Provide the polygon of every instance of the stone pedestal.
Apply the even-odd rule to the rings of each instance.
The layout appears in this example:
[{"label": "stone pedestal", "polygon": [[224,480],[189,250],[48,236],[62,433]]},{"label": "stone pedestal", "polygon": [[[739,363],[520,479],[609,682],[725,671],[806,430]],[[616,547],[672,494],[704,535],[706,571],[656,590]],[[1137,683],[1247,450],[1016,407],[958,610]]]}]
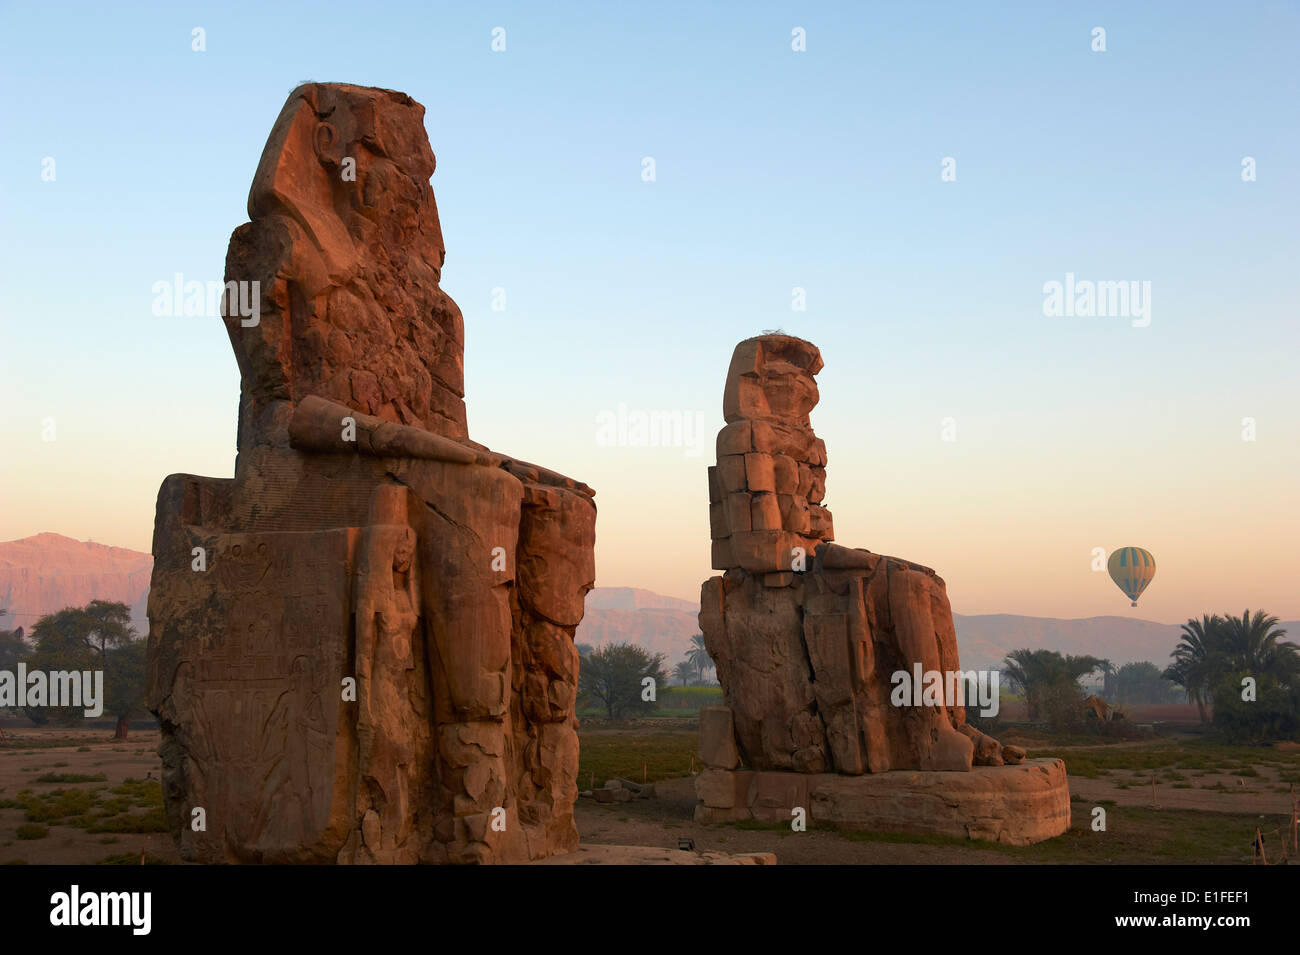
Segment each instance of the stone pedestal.
[{"label": "stone pedestal", "polygon": [[790,824],[794,808],[805,808],[809,824],[824,824],[846,829],[938,835],[991,841],[1014,845],[1030,845],[1065,833],[1070,827],[1070,802],[1064,763],[1058,759],[1033,759],[1017,765],[973,768],[970,772],[936,771],[893,771],[855,776],[752,770],[705,769],[695,784],[702,803],[696,806],[695,820],[704,823],[752,820]]}]

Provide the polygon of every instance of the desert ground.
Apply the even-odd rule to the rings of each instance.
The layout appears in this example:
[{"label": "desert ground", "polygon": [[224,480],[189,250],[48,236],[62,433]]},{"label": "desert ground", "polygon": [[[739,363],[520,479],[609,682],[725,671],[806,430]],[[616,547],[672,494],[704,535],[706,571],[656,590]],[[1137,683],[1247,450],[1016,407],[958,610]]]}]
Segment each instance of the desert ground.
[{"label": "desert ground", "polygon": [[[1026,848],[934,837],[841,831],[812,827],[804,833],[769,824],[700,825],[694,822],[693,760],[697,726],[689,716],[610,725],[588,718],[581,732],[579,787],[588,791],[615,777],[654,783],[654,797],[604,805],[587,796],[577,800],[576,816],[583,843],[676,848],[679,838],[691,838],[699,851],[775,853],[779,864],[909,864],[1162,863],[1251,864],[1255,829],[1262,830],[1270,862],[1281,861],[1281,833],[1288,828],[1295,785],[1300,782],[1300,744],[1232,746],[1213,740],[1191,723],[1167,723],[1137,739],[1107,741],[1086,735],[1054,736],[1012,726],[997,735],[1027,748],[1032,756],[1056,756],[1066,760],[1072,800],[1072,829],[1064,836]],[[8,864],[168,864],[181,862],[170,836],[163,829],[157,729],[132,730],[127,741],[114,741],[108,732],[39,727],[7,720],[0,746],[0,862]],[[1106,831],[1092,829],[1097,806],[1106,811]]]},{"label": "desert ground", "polygon": [[180,861],[174,843],[163,827],[158,730],[133,730],[126,741],[112,741],[110,731],[37,727],[14,720],[0,725],[6,739],[0,742],[0,864],[132,864]]}]

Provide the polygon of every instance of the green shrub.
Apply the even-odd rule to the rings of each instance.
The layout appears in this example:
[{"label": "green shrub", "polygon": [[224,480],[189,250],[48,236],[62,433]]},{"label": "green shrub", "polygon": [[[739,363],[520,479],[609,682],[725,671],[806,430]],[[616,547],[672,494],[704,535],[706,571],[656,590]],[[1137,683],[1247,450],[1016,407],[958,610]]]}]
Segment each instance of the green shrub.
[{"label": "green shrub", "polygon": [[1213,725],[1231,740],[1256,742],[1269,740],[1300,739],[1300,685],[1289,687],[1270,685],[1261,680],[1257,686],[1255,701],[1242,700],[1242,678],[1247,674],[1237,673],[1226,677],[1215,687],[1214,698]]},{"label": "green shrub", "polygon": [[29,822],[57,822],[66,817],[85,815],[92,807],[96,799],[92,793],[82,789],[62,789],[49,792],[40,797],[29,798],[23,801],[26,807],[26,817]]}]

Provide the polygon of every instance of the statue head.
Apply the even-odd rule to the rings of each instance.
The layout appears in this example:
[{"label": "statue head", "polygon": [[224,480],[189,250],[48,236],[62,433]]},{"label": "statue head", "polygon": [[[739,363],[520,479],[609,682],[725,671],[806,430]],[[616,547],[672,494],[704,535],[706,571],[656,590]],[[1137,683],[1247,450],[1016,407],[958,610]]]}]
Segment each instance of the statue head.
[{"label": "statue head", "polygon": [[742,341],[734,351],[724,391],[724,416],[727,423],[743,419],[777,418],[809,427],[808,415],[820,399],[814,376],[823,368],[823,362],[818,348],[805,340],[782,334],[769,334]]},{"label": "statue head", "polygon": [[240,443],[274,440],[284,428],[286,408],[311,395],[328,398],[359,412],[457,438],[467,437],[463,392],[464,321],[454,302],[439,287],[445,251],[431,179],[436,163],[424,126],[424,108],[403,92],[341,84],[306,83],[291,92],[268,138],[248,197],[250,225],[235,231],[227,261],[227,279],[260,282],[262,319],[256,327],[242,327],[231,317],[226,322],[241,368],[245,398]]},{"label": "statue head", "polygon": [[339,84],[307,83],[292,91],[269,137],[249,194],[248,210],[251,218],[282,213],[298,221],[327,256],[340,265],[349,257],[349,245],[385,250],[391,258],[405,260],[414,256],[439,276],[445,253],[433,190],[429,181],[437,165],[423,126],[424,108],[407,95],[396,91]]}]

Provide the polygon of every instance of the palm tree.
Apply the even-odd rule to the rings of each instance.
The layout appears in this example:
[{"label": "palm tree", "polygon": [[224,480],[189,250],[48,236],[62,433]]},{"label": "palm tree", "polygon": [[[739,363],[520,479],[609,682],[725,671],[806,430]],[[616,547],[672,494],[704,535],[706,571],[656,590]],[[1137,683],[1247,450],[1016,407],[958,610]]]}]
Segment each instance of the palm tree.
[{"label": "palm tree", "polygon": [[1163,672],[1166,678],[1183,687],[1189,700],[1196,703],[1201,722],[1207,722],[1206,698],[1212,695],[1213,687],[1224,666],[1222,658],[1222,632],[1223,620],[1217,615],[1203,614],[1201,621],[1191,618],[1181,626],[1182,634],[1179,643],[1171,655],[1175,662]]},{"label": "palm tree", "polygon": [[1065,693],[1077,692],[1077,681],[1083,676],[1098,669],[1102,661],[1092,656],[1063,656],[1059,652],[1045,649],[1031,650],[1026,648],[1013,651],[1004,659],[1004,669],[1011,680],[1022,688],[1025,694],[1028,719],[1033,720],[1037,718],[1042,704],[1047,696],[1055,691]]},{"label": "palm tree", "polygon": [[1102,661],[1098,658],[1088,655],[1066,655],[1062,658],[1063,662],[1061,669],[1064,676],[1071,682],[1076,682],[1084,676],[1100,669]]},{"label": "palm tree", "polygon": [[1281,683],[1288,683],[1300,670],[1300,655],[1295,644],[1281,641],[1286,635],[1286,630],[1276,629],[1278,618],[1257,610],[1253,616],[1247,609],[1240,619],[1230,616],[1221,620],[1221,632],[1225,652],[1232,670],[1241,671]]},{"label": "palm tree", "polygon": [[696,673],[696,669],[688,660],[683,660],[674,667],[673,674],[675,678],[679,679],[682,686],[686,686],[691,678]]},{"label": "palm tree", "polygon": [[1216,689],[1222,689],[1225,680],[1250,675],[1265,684],[1295,686],[1300,679],[1300,647],[1282,640],[1287,631],[1277,628],[1278,618],[1260,610],[1252,614],[1247,610],[1239,617],[1203,614],[1201,620],[1191,619],[1181,627],[1182,635],[1172,654],[1173,662],[1164,672],[1164,677],[1184,688],[1188,699],[1196,702],[1202,723],[1207,721],[1206,703],[1214,699]]},{"label": "palm tree", "polygon": [[698,633],[691,638],[691,649],[687,655],[687,660],[697,671],[702,681],[705,670],[714,668],[714,663],[706,648],[703,633]]}]

